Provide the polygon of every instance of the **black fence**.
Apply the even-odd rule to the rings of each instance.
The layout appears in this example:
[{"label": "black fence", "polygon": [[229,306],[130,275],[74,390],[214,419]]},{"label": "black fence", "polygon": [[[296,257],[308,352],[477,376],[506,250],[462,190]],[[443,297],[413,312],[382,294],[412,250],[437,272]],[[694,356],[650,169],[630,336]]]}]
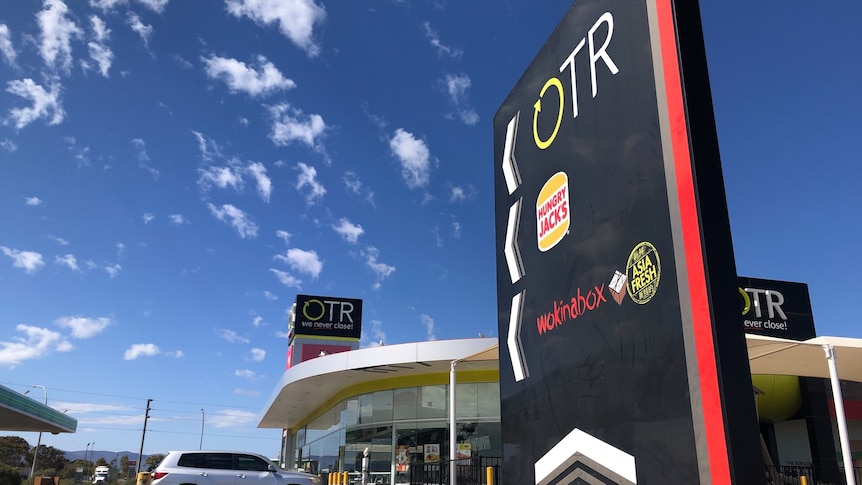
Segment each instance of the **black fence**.
[{"label": "black fence", "polygon": [[[803,483],[804,476],[806,485],[844,485],[844,468],[839,468],[840,477],[838,482],[823,480],[822,473],[816,467],[804,466],[773,466],[766,469],[767,479],[766,483],[769,485],[799,485]],[[862,467],[854,467],[854,475],[857,484],[862,484]]]},{"label": "black fence", "polygon": [[469,458],[459,459],[451,461],[445,460],[435,463],[411,463],[409,476],[411,485],[450,485],[450,465],[455,467],[456,479],[456,485],[486,485],[487,468],[493,468],[493,485],[500,485],[500,474],[502,462],[502,458],[498,457],[475,456]]}]

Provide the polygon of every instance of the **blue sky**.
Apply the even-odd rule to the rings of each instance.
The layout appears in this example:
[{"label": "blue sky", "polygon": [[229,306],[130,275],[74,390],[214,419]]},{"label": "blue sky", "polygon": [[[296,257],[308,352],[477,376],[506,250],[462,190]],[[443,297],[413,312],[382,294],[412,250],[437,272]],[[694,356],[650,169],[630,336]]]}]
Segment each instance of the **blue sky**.
[{"label": "blue sky", "polygon": [[[293,1],[47,0],[6,3],[0,10],[0,382],[22,392],[33,384],[47,387],[49,404],[79,419],[77,434],[44,436],[43,443],[65,450],[139,450],[146,399],[153,399],[144,452],[199,447],[202,408],[205,416],[204,447],[242,449],[276,455],[280,431],[256,429],[258,415],[285,369],[287,310],[297,293],[361,298],[364,302],[362,346],[496,335],[492,116],[569,6],[570,1]],[[862,337],[862,323],[854,304],[862,290],[862,190],[862,58],[861,3],[841,0],[814,10],[809,2],[702,1],[703,23],[738,273],[746,276],[808,283],[819,334]],[[43,400],[41,388],[29,394]]]}]

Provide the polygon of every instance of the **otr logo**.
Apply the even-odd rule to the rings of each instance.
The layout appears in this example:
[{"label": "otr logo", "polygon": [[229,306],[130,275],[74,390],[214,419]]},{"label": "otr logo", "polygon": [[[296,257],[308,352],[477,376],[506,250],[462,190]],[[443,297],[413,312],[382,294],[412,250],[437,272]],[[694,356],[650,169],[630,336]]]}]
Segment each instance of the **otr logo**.
[{"label": "otr logo", "polygon": [[355,306],[351,303],[346,301],[310,299],[312,300],[305,301],[302,310],[303,315],[309,320],[313,321],[317,321],[323,318],[327,313],[328,307],[328,321],[336,321],[334,317],[336,307],[339,307],[339,311],[338,322],[343,322],[346,318],[349,322],[354,323],[351,314]]},{"label": "otr logo", "polygon": [[[577,81],[575,63],[575,57],[588,42],[590,75],[592,99],[596,97],[598,90],[596,71],[596,65],[598,61],[602,61],[610,72],[615,76],[620,70],[606,51],[612,39],[614,27],[613,15],[609,12],[604,12],[589,30],[587,36],[583,37],[571,52],[559,68],[561,74],[568,68],[570,80],[572,111],[573,118],[577,118],[579,113],[578,108]],[[538,100],[534,103],[533,128],[534,142],[538,148],[544,150],[552,144],[558,133],[562,120],[564,105],[564,89],[562,81],[556,77],[551,77],[546,82],[540,92]],[[554,88],[558,94],[558,103],[556,119],[552,132],[545,140],[539,135],[538,122],[539,114],[542,110],[542,99],[550,88]],[[607,33],[601,45],[597,48],[595,36],[596,32],[603,23],[607,26]]]},{"label": "otr logo", "polygon": [[776,313],[783,321],[788,319],[781,307],[785,300],[782,294],[776,290],[772,290],[749,288],[738,288],[739,292],[743,299],[743,306],[742,315],[747,315],[753,306],[755,314],[754,318],[762,318],[763,305],[761,302],[761,294],[764,298],[763,301],[767,309],[769,319],[775,318]]}]

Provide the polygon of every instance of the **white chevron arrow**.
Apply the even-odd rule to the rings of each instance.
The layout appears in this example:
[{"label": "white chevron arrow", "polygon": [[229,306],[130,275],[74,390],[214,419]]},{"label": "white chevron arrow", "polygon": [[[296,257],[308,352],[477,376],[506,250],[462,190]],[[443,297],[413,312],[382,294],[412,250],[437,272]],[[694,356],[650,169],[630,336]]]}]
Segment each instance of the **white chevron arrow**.
[{"label": "white chevron arrow", "polygon": [[508,124],[506,134],[502,164],[502,169],[510,196],[521,183],[521,179],[515,157],[515,146],[517,129],[519,117],[518,111]]},{"label": "white chevron arrow", "polygon": [[521,209],[522,199],[518,199],[510,208],[508,218],[504,253],[511,280],[513,284],[523,277],[525,273],[517,240]]},{"label": "white chevron arrow", "polygon": [[509,354],[516,382],[523,380],[530,375],[523,354],[520,336],[520,329],[523,307],[523,301],[526,290],[525,290],[513,296],[512,301],[507,339],[507,343]]}]

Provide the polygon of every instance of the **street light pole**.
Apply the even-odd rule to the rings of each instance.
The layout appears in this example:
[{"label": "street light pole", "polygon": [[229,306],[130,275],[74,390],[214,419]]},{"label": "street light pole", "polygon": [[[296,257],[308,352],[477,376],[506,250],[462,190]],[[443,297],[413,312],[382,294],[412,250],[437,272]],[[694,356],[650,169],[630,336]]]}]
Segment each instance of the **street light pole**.
[{"label": "street light pole", "polygon": [[[38,435],[37,443],[34,451],[34,455],[30,475],[31,478],[34,478],[34,475],[37,461],[38,453],[41,442],[42,431],[40,431]],[[31,388],[40,388],[43,390],[45,399],[45,406],[47,406],[48,402],[47,390],[45,386],[39,385],[31,385]]]},{"label": "street light pole", "polygon": [[204,409],[202,407],[201,412],[202,416],[201,429],[200,442],[199,446],[199,450],[202,450],[202,443],[204,431],[204,427],[205,417]]}]

